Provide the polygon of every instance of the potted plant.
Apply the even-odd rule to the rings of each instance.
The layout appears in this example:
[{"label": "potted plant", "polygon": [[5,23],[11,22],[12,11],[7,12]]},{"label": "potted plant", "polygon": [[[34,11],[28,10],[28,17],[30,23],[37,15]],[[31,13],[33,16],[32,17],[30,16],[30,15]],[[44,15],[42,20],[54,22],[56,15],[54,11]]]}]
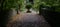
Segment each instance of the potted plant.
[{"label": "potted plant", "polygon": [[26,5],[27,11],[27,13],[31,13],[30,8],[33,6],[29,5]]}]

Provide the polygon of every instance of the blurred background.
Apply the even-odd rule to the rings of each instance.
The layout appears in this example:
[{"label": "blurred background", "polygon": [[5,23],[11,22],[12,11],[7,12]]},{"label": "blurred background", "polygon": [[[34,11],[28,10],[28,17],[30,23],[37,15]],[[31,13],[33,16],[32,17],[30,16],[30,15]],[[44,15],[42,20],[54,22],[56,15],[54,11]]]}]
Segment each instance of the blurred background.
[{"label": "blurred background", "polygon": [[38,14],[39,16],[43,16],[46,21],[47,22],[53,27],[60,27],[60,0],[0,0],[0,26],[2,27],[6,27],[6,24],[10,21],[11,17],[18,15],[21,13],[25,13],[23,14],[28,13]]}]

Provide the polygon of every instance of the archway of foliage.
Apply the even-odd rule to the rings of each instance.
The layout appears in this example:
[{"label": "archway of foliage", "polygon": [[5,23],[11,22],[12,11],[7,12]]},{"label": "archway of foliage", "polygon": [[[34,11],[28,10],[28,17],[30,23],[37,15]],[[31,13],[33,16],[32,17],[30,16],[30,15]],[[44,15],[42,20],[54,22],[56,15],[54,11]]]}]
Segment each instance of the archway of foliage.
[{"label": "archway of foliage", "polygon": [[[53,6],[57,7],[55,9],[55,10],[60,12],[60,0],[33,0],[34,2],[34,4],[32,5],[35,11],[36,9],[36,12],[39,8],[39,5],[43,4],[43,5],[52,7]],[[21,7],[20,6],[21,10],[25,9],[26,2],[25,4],[26,0],[5,0],[2,7],[3,7],[3,10],[9,9],[13,8],[18,9],[18,5],[22,6]]]}]

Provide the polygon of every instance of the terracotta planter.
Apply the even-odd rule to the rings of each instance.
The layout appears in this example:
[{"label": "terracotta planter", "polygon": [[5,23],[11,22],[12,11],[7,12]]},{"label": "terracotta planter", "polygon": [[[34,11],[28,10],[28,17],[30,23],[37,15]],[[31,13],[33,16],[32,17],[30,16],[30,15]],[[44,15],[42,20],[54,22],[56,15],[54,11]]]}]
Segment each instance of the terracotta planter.
[{"label": "terracotta planter", "polygon": [[30,9],[27,9],[27,13],[31,13]]}]

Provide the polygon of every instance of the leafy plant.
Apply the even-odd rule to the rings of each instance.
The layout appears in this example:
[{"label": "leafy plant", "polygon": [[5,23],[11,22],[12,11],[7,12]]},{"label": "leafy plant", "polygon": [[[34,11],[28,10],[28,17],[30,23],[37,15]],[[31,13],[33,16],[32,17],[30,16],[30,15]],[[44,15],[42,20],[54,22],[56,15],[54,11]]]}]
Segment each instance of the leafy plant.
[{"label": "leafy plant", "polygon": [[33,6],[31,5],[26,5],[26,8],[29,9]]}]

